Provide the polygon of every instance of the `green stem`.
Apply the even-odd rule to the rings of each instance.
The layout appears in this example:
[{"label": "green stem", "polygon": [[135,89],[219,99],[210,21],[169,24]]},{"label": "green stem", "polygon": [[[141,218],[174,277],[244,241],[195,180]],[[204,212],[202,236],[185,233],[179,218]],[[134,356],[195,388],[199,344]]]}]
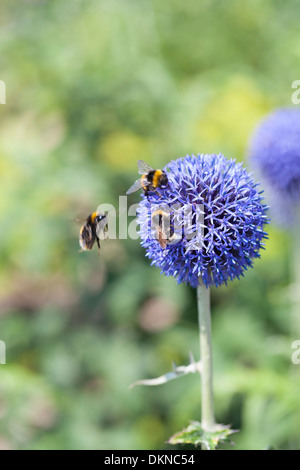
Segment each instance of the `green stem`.
[{"label": "green stem", "polygon": [[201,402],[201,421],[202,425],[205,430],[213,430],[215,424],[213,400],[213,389],[212,384],[213,380],[212,361],[212,349],[211,330],[210,307],[210,289],[205,287],[200,281],[197,290],[198,314],[200,337],[201,372],[201,389],[202,393]]}]

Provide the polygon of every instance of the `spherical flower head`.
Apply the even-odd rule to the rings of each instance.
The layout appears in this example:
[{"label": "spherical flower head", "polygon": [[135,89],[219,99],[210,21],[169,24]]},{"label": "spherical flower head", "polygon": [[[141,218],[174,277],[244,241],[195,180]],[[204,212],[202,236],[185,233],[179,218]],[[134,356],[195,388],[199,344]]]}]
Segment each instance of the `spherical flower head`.
[{"label": "spherical flower head", "polygon": [[284,216],[288,211],[291,215],[291,206],[300,203],[300,110],[291,108],[284,108],[275,111],[265,118],[256,130],[251,140],[249,147],[249,156],[251,164],[260,174],[274,207],[275,212],[281,212],[281,219],[284,220]]},{"label": "spherical flower head", "polygon": [[[221,154],[202,154],[197,156],[192,155],[169,163],[164,169],[168,178],[168,185],[143,197],[138,208],[138,221],[140,228],[141,245],[146,248],[146,256],[152,260],[152,264],[160,268],[165,275],[177,277],[178,284],[184,282],[196,288],[202,281],[207,287],[213,285],[218,286],[242,275],[245,269],[252,265],[252,259],[260,257],[259,251],[264,245],[263,240],[267,235],[262,228],[267,221],[266,207],[262,202],[262,191],[258,191],[258,185],[242,165],[234,160],[228,160]],[[167,241],[165,248],[162,248],[156,235],[158,230],[164,228],[162,223],[153,227],[153,215],[158,209],[170,214],[170,225],[169,234],[164,236]]]}]

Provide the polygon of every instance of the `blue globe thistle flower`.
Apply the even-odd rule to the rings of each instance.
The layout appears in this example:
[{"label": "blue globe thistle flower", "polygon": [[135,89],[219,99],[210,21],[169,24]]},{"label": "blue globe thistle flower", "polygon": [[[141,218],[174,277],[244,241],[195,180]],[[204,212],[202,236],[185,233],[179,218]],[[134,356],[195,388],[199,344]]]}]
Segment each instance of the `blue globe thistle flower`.
[{"label": "blue globe thistle flower", "polygon": [[293,223],[293,218],[294,206],[300,203],[300,110],[292,108],[283,108],[275,111],[265,118],[255,131],[250,143],[248,152],[250,161],[254,169],[256,169],[264,181],[264,185],[266,189],[266,193],[270,200],[271,209],[276,219],[282,222]]},{"label": "blue globe thistle flower", "polygon": [[[218,286],[242,275],[245,269],[252,265],[252,259],[260,257],[259,250],[264,247],[263,239],[268,237],[262,226],[268,221],[266,213],[267,206],[262,203],[262,191],[258,191],[258,185],[242,165],[234,160],[228,160],[221,154],[202,154],[197,156],[191,155],[171,162],[163,169],[167,174],[169,183],[166,187],[142,196],[143,200],[139,204],[137,217],[140,228],[141,245],[146,248],[146,256],[152,260],[151,264],[161,268],[163,274],[176,277],[179,284],[185,282],[194,287],[199,286],[199,278],[207,287],[213,285]],[[158,227],[153,227],[153,215],[158,210],[170,213],[169,235],[164,238],[168,241],[163,249],[154,233]]]}]

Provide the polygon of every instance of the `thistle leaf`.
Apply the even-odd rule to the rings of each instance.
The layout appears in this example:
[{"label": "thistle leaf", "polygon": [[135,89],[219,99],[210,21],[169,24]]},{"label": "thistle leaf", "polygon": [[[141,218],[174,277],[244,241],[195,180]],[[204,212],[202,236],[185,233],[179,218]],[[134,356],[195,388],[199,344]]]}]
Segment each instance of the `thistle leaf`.
[{"label": "thistle leaf", "polygon": [[131,384],[128,388],[132,388],[138,385],[154,386],[163,384],[187,374],[192,373],[201,372],[201,362],[195,362],[193,357],[194,356],[190,355],[190,363],[186,366],[177,366],[174,361],[173,366],[173,370],[162,375],[156,378],[150,379],[139,380]]}]

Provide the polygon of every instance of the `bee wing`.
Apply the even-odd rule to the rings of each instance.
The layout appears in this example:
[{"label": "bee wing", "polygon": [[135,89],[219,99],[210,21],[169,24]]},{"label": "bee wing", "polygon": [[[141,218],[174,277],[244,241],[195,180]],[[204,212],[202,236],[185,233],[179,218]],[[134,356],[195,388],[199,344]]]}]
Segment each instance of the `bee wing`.
[{"label": "bee wing", "polygon": [[147,164],[147,163],[142,160],[138,160],[137,162],[138,170],[139,174],[143,175],[154,169]]},{"label": "bee wing", "polygon": [[134,192],[142,188],[141,182],[140,178],[139,180],[135,180],[137,181],[130,187],[126,193],[127,194],[133,193]]},{"label": "bee wing", "polygon": [[70,218],[70,220],[75,221],[78,223],[80,223],[82,226],[86,221],[87,217],[82,216],[81,218],[81,216],[79,217]]}]

